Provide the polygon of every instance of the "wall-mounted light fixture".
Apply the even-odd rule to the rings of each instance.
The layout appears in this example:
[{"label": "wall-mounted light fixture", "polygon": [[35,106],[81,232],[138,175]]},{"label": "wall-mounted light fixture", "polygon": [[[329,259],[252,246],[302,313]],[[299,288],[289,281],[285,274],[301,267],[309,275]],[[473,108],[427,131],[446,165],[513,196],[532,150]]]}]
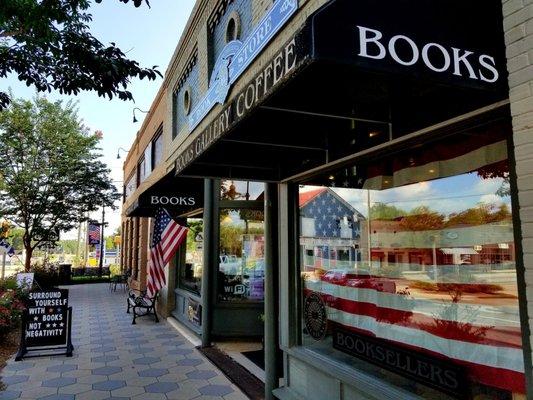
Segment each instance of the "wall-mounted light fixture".
[{"label": "wall-mounted light fixture", "polygon": [[118,159],[122,158],[120,156],[120,151],[124,151],[125,153],[129,153],[129,150],[127,150],[121,147],[119,147],[117,151],[117,159]]},{"label": "wall-mounted light fixture", "polygon": [[139,122],[138,121],[135,115],[135,110],[137,110],[143,113],[147,114],[150,112],[148,111],[144,111],[137,107],[136,106],[133,110],[133,123]]}]

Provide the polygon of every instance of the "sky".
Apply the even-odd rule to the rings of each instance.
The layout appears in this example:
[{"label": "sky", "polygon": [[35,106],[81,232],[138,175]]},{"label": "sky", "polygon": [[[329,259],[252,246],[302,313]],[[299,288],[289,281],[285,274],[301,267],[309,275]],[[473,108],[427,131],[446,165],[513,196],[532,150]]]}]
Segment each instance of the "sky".
[{"label": "sky", "polygon": [[[370,190],[370,206],[379,202],[408,211],[422,205],[427,206],[432,210],[448,216],[453,213],[458,213],[474,207],[480,203],[497,206],[505,203],[511,211],[511,197],[500,197],[496,193],[504,183],[502,178],[482,179],[475,172],[460,175],[436,180],[422,182],[381,191],[375,190]],[[336,193],[366,217],[368,216],[368,191],[360,189],[332,188]],[[312,186],[307,186],[300,189],[300,191],[306,191],[316,189]]]},{"label": "sky", "polygon": [[[91,27],[91,33],[103,43],[115,42],[128,57],[139,62],[141,66],[150,67],[158,64],[160,72],[164,73],[174,52],[195,2],[194,0],[151,0],[149,9],[145,4],[137,9],[132,3],[124,4],[116,0],[103,0],[101,4],[93,3],[90,12],[93,16]],[[117,161],[117,153],[119,146],[128,150],[137,132],[141,127],[145,114],[136,111],[138,121],[135,125],[132,121],[132,113],[134,106],[144,110],[148,110],[162,82],[161,77],[155,81],[140,80],[132,81],[130,88],[136,103],[98,97],[96,94],[88,92],[73,96],[63,96],[54,92],[45,95],[51,100],[64,99],[74,99],[78,101],[79,116],[91,131],[101,130],[104,136],[101,144],[104,161],[111,170],[111,176],[121,193],[123,182],[122,168],[126,153],[120,151],[121,159]],[[10,88],[16,98],[34,98],[35,90],[18,81],[17,76],[11,76],[0,81],[0,92]],[[105,233],[112,233],[120,224],[120,208],[114,211],[106,210],[106,220],[110,223]],[[62,239],[75,238],[76,232],[70,232],[62,235]],[[101,211],[95,213],[90,217],[101,220]],[[121,201],[116,204],[120,206]]]}]

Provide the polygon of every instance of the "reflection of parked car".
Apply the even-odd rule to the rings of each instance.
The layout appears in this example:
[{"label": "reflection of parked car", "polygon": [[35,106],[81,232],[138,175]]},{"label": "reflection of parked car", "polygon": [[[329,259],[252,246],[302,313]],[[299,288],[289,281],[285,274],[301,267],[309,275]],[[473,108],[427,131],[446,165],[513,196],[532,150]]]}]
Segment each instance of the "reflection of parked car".
[{"label": "reflection of parked car", "polygon": [[321,278],[322,281],[333,283],[335,284],[349,287],[373,289],[381,292],[396,293],[396,286],[393,280],[381,277],[371,275],[368,270],[358,269],[334,269],[326,272]]}]

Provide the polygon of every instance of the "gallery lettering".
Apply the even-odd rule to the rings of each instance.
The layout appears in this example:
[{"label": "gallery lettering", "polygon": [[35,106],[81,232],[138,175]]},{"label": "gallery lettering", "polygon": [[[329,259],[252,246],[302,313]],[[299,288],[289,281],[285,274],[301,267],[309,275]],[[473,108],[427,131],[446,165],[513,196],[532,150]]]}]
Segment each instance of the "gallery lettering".
[{"label": "gallery lettering", "polygon": [[188,197],[166,196],[151,196],[151,205],[174,205],[176,206],[180,205],[189,206],[193,206],[197,203],[194,197]]},{"label": "gallery lettering", "polygon": [[359,40],[359,48],[358,55],[370,59],[381,60],[389,57],[398,64],[407,67],[422,63],[429,69],[438,73],[450,73],[456,76],[492,83],[498,82],[499,73],[496,67],[495,57],[485,54],[476,54],[471,51],[454,47],[446,47],[438,43],[431,42],[422,44],[417,43],[406,35],[399,34],[386,39],[381,31],[362,26],[357,26],[357,33]]}]

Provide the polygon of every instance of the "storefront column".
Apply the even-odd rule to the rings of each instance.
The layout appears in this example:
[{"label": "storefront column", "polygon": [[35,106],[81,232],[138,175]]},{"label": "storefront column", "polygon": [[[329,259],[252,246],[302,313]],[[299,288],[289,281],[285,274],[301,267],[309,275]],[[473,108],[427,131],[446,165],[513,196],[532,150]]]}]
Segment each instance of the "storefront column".
[{"label": "storefront column", "polygon": [[510,148],[509,157],[511,164],[515,161],[516,187],[512,187],[513,199],[513,208],[519,210],[519,218],[515,218],[514,223],[516,232],[517,274],[523,343],[525,354],[525,373],[528,398],[533,399],[532,355],[533,339],[530,329],[533,313],[533,181],[531,177],[533,173],[533,90],[531,82],[533,67],[533,13],[533,4],[527,4],[520,1],[502,0],[503,7],[505,39],[510,92],[509,96],[511,112],[513,119],[513,136],[514,148]]},{"label": "storefront column", "polygon": [[278,254],[277,250],[278,244],[277,226],[278,216],[278,188],[276,184],[268,183],[265,187],[264,221],[265,227],[265,265],[264,312],[265,316],[264,327],[265,371],[265,400],[272,400],[275,398],[271,391],[277,388],[281,371],[278,371],[278,359],[279,355],[278,344],[278,269]]},{"label": "storefront column", "polygon": [[217,180],[209,179],[205,179],[204,184],[204,219],[203,223],[204,245],[204,266],[202,272],[202,285],[201,289],[202,305],[202,347],[210,347],[212,344],[211,338],[212,324],[212,313],[214,306],[214,295],[215,283],[214,276],[218,267],[217,259],[218,255],[217,231],[218,227],[218,190]]},{"label": "storefront column", "polygon": [[138,247],[139,256],[138,254],[139,283],[141,290],[145,290],[146,286],[147,266],[149,255],[149,218],[140,218],[139,227],[139,249]]}]

